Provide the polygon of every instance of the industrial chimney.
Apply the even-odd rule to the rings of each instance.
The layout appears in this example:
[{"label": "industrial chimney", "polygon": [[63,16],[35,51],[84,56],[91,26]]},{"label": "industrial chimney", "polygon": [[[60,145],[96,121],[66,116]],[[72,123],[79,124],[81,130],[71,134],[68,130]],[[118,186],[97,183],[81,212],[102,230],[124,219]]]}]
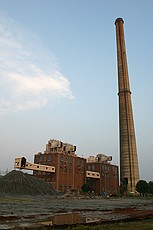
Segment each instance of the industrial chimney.
[{"label": "industrial chimney", "polygon": [[138,164],[137,153],[135,133],[133,115],[131,97],[130,85],[129,83],[128,68],[126,55],[126,51],[124,35],[124,25],[123,27],[124,22],[122,18],[117,18],[115,22],[116,28],[116,35],[117,51],[118,73],[118,86],[119,108],[119,123],[120,145],[120,179],[121,181],[125,180],[127,184],[127,188],[129,192],[134,192],[136,187],[136,185],[139,180],[139,169]]}]

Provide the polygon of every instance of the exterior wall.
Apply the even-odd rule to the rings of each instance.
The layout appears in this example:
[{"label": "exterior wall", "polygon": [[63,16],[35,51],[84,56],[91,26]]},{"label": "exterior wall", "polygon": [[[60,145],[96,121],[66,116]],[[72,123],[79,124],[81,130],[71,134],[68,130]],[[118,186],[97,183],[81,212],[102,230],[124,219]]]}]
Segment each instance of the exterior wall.
[{"label": "exterior wall", "polygon": [[59,164],[57,165],[58,173],[57,175],[56,173],[56,184],[55,189],[57,189],[65,192],[66,191],[69,189],[80,190],[82,186],[85,182],[86,163],[86,160],[83,158],[78,157],[65,154],[61,154],[63,153],[59,154]]},{"label": "exterior wall", "polygon": [[34,155],[34,163],[40,164],[51,165],[55,167],[55,173],[48,173],[44,172],[34,171],[34,175],[52,184],[54,189],[56,190],[60,190],[64,192],[65,192],[70,189],[76,190],[80,190],[82,186],[85,182],[86,162],[86,159],[79,157],[78,158],[75,154],[63,152],[60,148],[61,152],[52,151],[50,152],[48,151],[42,154],[39,153]]},{"label": "exterior wall", "polygon": [[95,171],[100,173],[100,179],[93,179],[88,178],[87,181],[88,182],[90,183],[91,189],[92,190],[96,192],[98,194],[106,193],[111,194],[118,194],[119,190],[119,183],[118,170],[118,166],[114,165],[104,162],[95,162],[90,163],[87,163],[87,170]]},{"label": "exterior wall", "polygon": [[51,183],[53,186],[54,189],[55,187],[56,175],[57,171],[56,173],[57,165],[57,156],[54,155],[56,154],[45,154],[39,153],[34,155],[34,162],[35,164],[39,164],[50,165],[56,167],[55,169],[55,173],[49,173],[37,171],[34,171],[34,176],[35,176],[42,179],[47,182]]}]

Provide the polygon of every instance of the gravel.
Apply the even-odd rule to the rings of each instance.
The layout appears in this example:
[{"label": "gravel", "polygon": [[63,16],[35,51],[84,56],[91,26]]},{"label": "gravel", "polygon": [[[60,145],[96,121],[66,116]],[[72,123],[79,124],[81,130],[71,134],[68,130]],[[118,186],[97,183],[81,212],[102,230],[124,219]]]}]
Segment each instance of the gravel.
[{"label": "gravel", "polygon": [[53,195],[57,194],[57,193],[53,188],[51,184],[47,183],[40,179],[35,177],[34,176],[20,171],[13,170],[4,176],[0,177],[0,195],[18,196],[29,195],[33,196],[42,195]]}]

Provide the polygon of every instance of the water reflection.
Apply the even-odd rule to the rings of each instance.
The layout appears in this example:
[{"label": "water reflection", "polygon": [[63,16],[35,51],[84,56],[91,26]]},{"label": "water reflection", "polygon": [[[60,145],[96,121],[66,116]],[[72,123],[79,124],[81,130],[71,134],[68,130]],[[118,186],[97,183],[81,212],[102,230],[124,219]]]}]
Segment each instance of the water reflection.
[{"label": "water reflection", "polygon": [[66,214],[62,214],[56,215],[51,218],[49,219],[51,220],[41,222],[42,225],[54,226],[55,225],[65,225],[80,224],[93,223],[100,222],[101,218],[95,217],[83,217],[78,213],[70,213]]},{"label": "water reflection", "polygon": [[21,219],[12,219],[0,222],[0,229],[14,229],[18,228],[22,229],[30,229],[34,227],[35,227],[35,229],[40,226],[60,226],[64,225],[83,224],[87,224],[99,222],[101,221],[101,218],[97,217],[92,217],[91,214],[88,213],[86,216],[82,216],[82,213],[63,213],[57,214],[53,216],[51,213],[51,216],[48,212],[48,214],[36,216],[35,215],[31,216],[23,216],[21,222]]}]

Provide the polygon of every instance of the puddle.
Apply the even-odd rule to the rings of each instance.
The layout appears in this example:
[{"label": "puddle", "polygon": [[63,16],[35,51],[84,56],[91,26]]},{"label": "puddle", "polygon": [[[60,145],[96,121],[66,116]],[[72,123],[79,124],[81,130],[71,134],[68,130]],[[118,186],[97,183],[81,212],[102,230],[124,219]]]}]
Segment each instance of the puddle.
[{"label": "puddle", "polygon": [[102,219],[101,218],[95,217],[83,217],[78,213],[69,213],[67,214],[62,214],[53,216],[50,221],[44,221],[40,223],[43,225],[48,225],[52,226],[59,225],[67,225],[80,224],[91,223],[98,222]]},{"label": "puddle", "polygon": [[97,223],[99,224],[103,222],[103,223],[122,220],[129,221],[146,219],[147,218],[153,218],[153,211],[151,210],[140,210],[133,208],[116,208],[118,209],[110,210],[79,210],[75,211],[67,212],[66,213],[61,211],[57,213],[47,212],[48,213],[35,214],[33,213],[25,215],[17,216],[19,215],[6,215],[0,216],[0,230],[3,229],[3,230],[8,229],[14,230],[19,228],[20,229],[37,229],[37,227],[60,226],[67,226],[79,224],[92,224]]},{"label": "puddle", "polygon": [[100,222],[102,218],[98,217],[92,217],[94,216],[89,217],[81,216],[81,214],[77,213],[61,213],[53,216],[52,216],[48,214],[46,216],[46,218],[45,218],[40,215],[41,216],[37,216],[33,217],[30,221],[25,215],[24,219],[23,217],[19,220],[9,220],[9,217],[6,218],[8,219],[1,224],[0,225],[0,229],[14,229],[18,227],[23,228],[33,227],[37,226],[56,226],[65,225],[82,224],[86,224]]}]

